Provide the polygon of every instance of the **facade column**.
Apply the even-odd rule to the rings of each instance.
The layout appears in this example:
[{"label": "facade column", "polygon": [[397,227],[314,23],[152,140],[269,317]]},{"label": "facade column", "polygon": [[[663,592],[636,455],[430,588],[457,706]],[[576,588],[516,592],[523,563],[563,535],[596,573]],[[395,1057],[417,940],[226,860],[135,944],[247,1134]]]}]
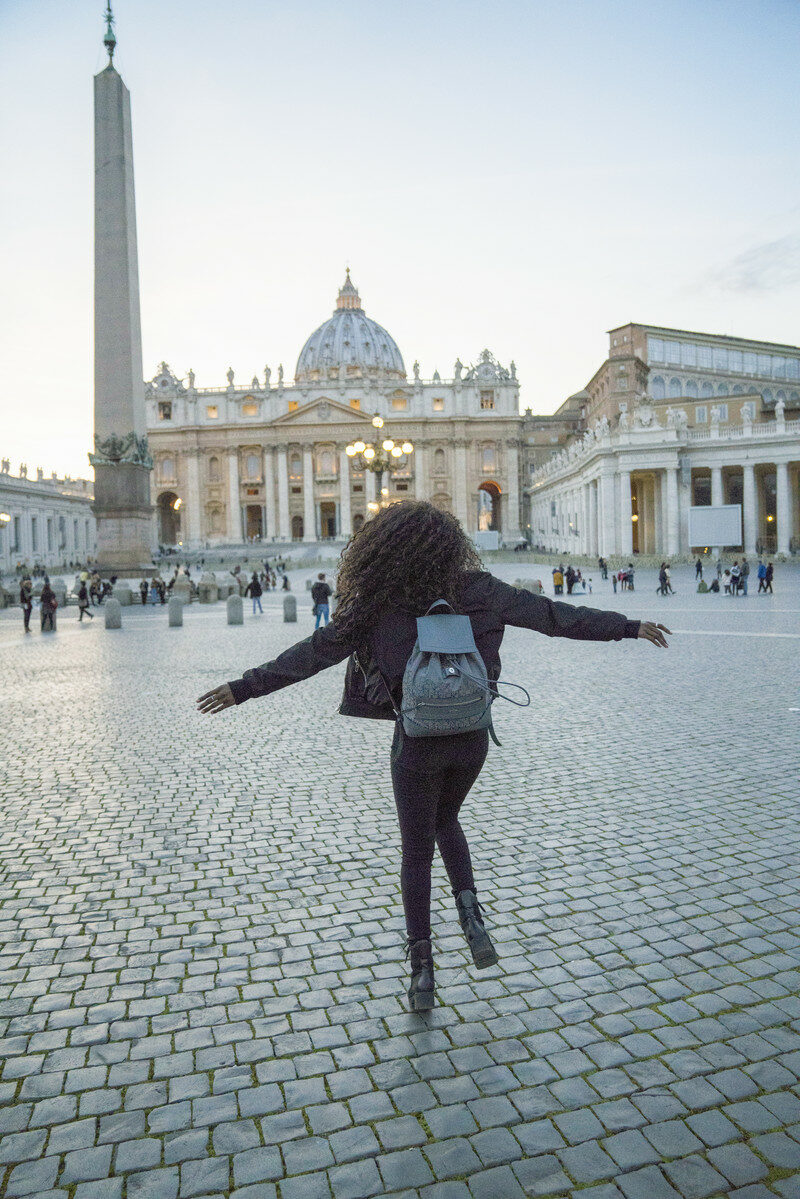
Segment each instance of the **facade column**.
[{"label": "facade column", "polygon": [[454,502],[455,514],[466,532],[470,531],[468,527],[469,517],[467,506],[467,476],[466,449],[467,443],[463,438],[455,441],[454,472]]},{"label": "facade column", "polygon": [[263,450],[264,466],[265,510],[265,540],[270,541],[275,540],[277,532],[275,501],[274,457],[272,447],[266,445]]},{"label": "facade column", "polygon": [[590,538],[590,521],[589,514],[590,502],[589,497],[590,485],[586,483],[582,483],[580,492],[581,498],[581,512],[580,541],[581,553],[585,556],[591,555]]},{"label": "facade column", "polygon": [[365,496],[367,504],[375,501],[376,495],[376,476],[374,471],[368,469],[364,471],[365,480],[364,484],[365,488]]},{"label": "facade column", "polygon": [[342,446],[339,457],[339,520],[338,533],[340,537],[347,539],[352,535],[351,493],[349,457]]},{"label": "facade column", "polygon": [[311,445],[304,445],[303,450],[303,497],[304,505],[303,542],[312,542],[317,540],[313,477],[313,457]]},{"label": "facade column", "polygon": [[523,539],[520,525],[519,468],[518,441],[510,438],[506,441],[507,459],[507,511],[506,530],[504,530],[504,539],[516,543]]},{"label": "facade column", "polygon": [[790,487],[788,463],[779,461],[776,465],[776,505],[777,527],[777,553],[788,555],[790,542],[793,534],[792,525],[792,512],[790,500]]},{"label": "facade column", "polygon": [[280,539],[284,541],[290,540],[291,533],[290,528],[288,470],[287,444],[277,445],[278,508],[278,531]]},{"label": "facade column", "polygon": [[630,560],[632,553],[632,523],[631,518],[632,514],[631,493],[631,473],[627,470],[620,470],[619,475],[620,497],[619,511],[620,517],[621,554]]},{"label": "facade column", "polygon": [[426,442],[415,442],[413,454],[411,460],[413,464],[415,485],[415,498],[419,500],[429,499],[426,472],[427,467],[426,460]]},{"label": "facade column", "polygon": [[199,465],[197,452],[192,451],[188,455],[186,460],[187,474],[186,517],[185,526],[187,543],[193,544],[201,539],[201,504],[199,482]]},{"label": "facade column", "polygon": [[[722,473],[721,467],[715,466],[711,466],[711,505],[716,506],[724,504],[724,497]],[[715,558],[719,557],[722,550],[722,546],[713,546],[712,551]]]},{"label": "facade column", "polygon": [[605,559],[616,554],[614,498],[615,487],[613,470],[609,468],[602,471],[599,481],[598,494],[600,502],[600,552]]},{"label": "facade column", "polygon": [[600,556],[598,532],[598,481],[595,479],[590,482],[589,487],[589,553],[596,558]]},{"label": "facade column", "polygon": [[755,556],[756,552],[757,529],[758,525],[757,521],[758,517],[755,472],[753,463],[745,462],[743,466],[743,545],[745,553]]},{"label": "facade column", "polygon": [[229,450],[228,457],[229,476],[228,519],[228,532],[229,540],[234,544],[243,542],[239,479],[238,450]]},{"label": "facade column", "polygon": [[677,468],[669,467],[665,470],[666,480],[666,554],[669,558],[679,554],[679,485]]}]

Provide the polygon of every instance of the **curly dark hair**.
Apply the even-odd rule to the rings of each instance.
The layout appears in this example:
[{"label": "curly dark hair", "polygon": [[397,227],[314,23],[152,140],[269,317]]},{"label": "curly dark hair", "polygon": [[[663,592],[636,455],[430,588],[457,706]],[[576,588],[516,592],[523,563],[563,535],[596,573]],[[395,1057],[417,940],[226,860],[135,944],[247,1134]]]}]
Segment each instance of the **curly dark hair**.
[{"label": "curly dark hair", "polygon": [[478,553],[456,518],[427,501],[403,500],[381,510],[355,533],[341,554],[337,580],[335,623],[340,630],[361,640],[366,637],[387,607],[402,607],[419,616],[439,597],[456,604],[466,571],[483,569]]}]

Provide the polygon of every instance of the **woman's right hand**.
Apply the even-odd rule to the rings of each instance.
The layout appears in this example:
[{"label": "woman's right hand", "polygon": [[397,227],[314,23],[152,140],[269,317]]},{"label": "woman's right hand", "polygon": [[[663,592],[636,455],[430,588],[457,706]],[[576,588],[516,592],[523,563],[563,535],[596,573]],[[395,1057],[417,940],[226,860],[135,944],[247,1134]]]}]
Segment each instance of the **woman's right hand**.
[{"label": "woman's right hand", "polygon": [[235,704],[235,700],[230,686],[226,683],[200,696],[196,701],[199,712],[205,714],[216,714]]},{"label": "woman's right hand", "polygon": [[658,623],[641,621],[638,637],[649,640],[650,642],[659,647],[668,648],[668,643],[663,634],[666,633],[672,635],[670,630],[662,624]]}]

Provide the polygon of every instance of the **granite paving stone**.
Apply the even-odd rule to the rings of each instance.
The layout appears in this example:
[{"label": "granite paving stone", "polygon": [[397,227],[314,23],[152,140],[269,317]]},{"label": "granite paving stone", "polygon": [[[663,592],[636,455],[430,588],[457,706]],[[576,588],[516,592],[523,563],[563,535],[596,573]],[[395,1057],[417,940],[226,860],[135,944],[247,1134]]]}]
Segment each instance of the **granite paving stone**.
[{"label": "granite paving stone", "polygon": [[[283,624],[280,595],[264,594],[264,614],[227,627],[223,605],[188,605],[183,629],[169,629],[162,608],[126,608],[122,631],[77,624],[74,604],[63,608],[55,636],[22,638],[18,608],[0,611],[2,678],[16,698],[0,728],[0,1194],[51,1199],[416,1199],[509,1199],[518,1194],[606,1199],[760,1199],[765,1193],[797,1199],[800,1170],[800,851],[795,826],[800,784],[790,755],[772,755],[767,796],[752,746],[775,744],[796,698],[786,665],[800,622],[797,566],[780,563],[776,596],[745,598],[736,608],[695,592],[691,567],[674,565],[675,596],[656,597],[653,569],[640,564],[636,592],[615,594],[596,571],[590,603],[647,619],[668,608],[676,630],[667,657],[640,643],[581,643],[508,628],[502,648],[506,675],[540,688],[541,720],[522,710],[503,712],[500,738],[462,809],[480,895],[501,962],[490,972],[474,971],[440,858],[434,861],[432,915],[438,1003],[427,1015],[407,1011],[399,846],[388,769],[389,726],[337,716],[344,663],[298,686],[209,720],[195,714],[194,696],[309,633],[309,623]],[[551,565],[524,557],[490,565],[501,578],[542,577],[548,590]],[[642,711],[669,737],[669,760],[642,752]],[[31,679],[39,706],[48,705],[48,734],[29,752]],[[730,688],[730,678],[769,677],[770,688]],[[311,570],[292,569],[293,590],[301,594]],[[581,678],[580,703],[565,691],[564,678]],[[702,785],[698,787],[697,730],[704,738]]]}]

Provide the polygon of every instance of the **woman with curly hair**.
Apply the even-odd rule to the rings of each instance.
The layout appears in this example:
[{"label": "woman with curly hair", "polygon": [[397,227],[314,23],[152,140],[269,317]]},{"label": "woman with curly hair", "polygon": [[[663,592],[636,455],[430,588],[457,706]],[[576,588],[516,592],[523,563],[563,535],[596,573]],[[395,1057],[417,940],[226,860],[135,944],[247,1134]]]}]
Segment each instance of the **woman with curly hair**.
[{"label": "woman with curly hair", "polygon": [[416,621],[436,600],[445,599],[457,613],[469,616],[476,645],[493,689],[500,675],[499,650],[506,624],[551,635],[600,642],[640,637],[666,648],[665,625],[627,620],[625,615],[557,602],[511,586],[483,570],[478,554],[456,518],[424,501],[405,500],[386,507],[355,533],[342,553],[336,591],[337,605],[332,621],[269,662],[202,695],[197,702],[201,713],[214,714],[253,698],[265,696],[349,658],[341,714],[396,721],[389,762],[402,843],[401,886],[412,974],[408,994],[411,1011],[428,1010],[433,1006],[434,986],[430,915],[432,859],[437,844],[449,878],[460,922],[477,968],[495,965],[499,958],[484,925],[466,837],[457,815],[481,769],[488,751],[488,729],[437,736],[405,736],[396,714],[401,704],[403,675],[417,637]]}]

